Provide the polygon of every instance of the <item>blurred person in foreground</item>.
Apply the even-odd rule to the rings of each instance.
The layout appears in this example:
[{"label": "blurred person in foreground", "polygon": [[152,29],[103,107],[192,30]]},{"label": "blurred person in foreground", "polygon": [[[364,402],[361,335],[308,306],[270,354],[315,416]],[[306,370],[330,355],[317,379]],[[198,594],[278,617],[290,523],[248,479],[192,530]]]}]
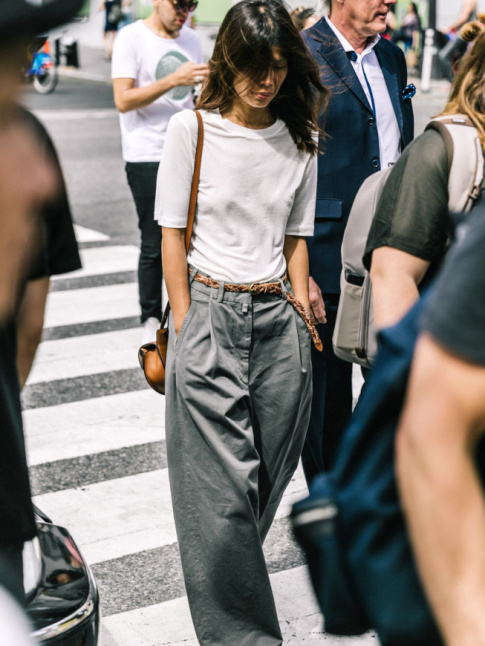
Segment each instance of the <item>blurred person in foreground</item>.
[{"label": "blurred person in foreground", "polygon": [[192,88],[206,80],[209,67],[204,63],[200,37],[186,25],[189,15],[197,6],[197,0],[152,0],[154,9],[149,17],[127,26],[118,34],[113,51],[112,72],[115,105],[120,113],[123,156],[127,178],[135,203],[141,237],[141,246],[138,270],[139,298],[141,309],[141,322],[144,327],[142,343],[152,342],[160,325],[162,310],[161,228],[154,218],[154,207],[158,167],[162,154],[168,125],[172,116],[185,109],[194,107]]},{"label": "blurred person in foreground", "polygon": [[485,517],[484,474],[478,472],[476,458],[478,451],[483,457],[485,425],[485,210],[482,204],[471,217],[467,233],[448,255],[443,273],[439,278],[421,324],[422,333],[416,345],[405,404],[396,441],[398,483],[420,576],[445,642],[447,646],[476,646],[485,644]]},{"label": "blurred person in foreground", "polygon": [[46,202],[54,196],[57,188],[55,171],[45,158],[35,134],[19,119],[16,104],[20,81],[20,70],[24,64],[29,37],[65,22],[81,8],[83,0],[54,0],[42,7],[23,0],[0,0],[0,77],[3,81],[0,85],[0,430],[2,447],[0,461],[0,582],[21,605],[24,601],[22,555],[23,543],[33,538],[36,532],[26,461],[21,416],[18,378],[16,369],[15,314],[35,254],[39,252],[40,222],[38,212]]},{"label": "blurred person in foreground", "polygon": [[24,386],[31,369],[37,349],[41,341],[44,324],[44,317],[51,276],[68,273],[81,268],[81,262],[73,225],[71,210],[61,166],[55,147],[47,131],[34,114],[24,108],[18,107],[19,117],[36,135],[43,158],[55,171],[58,188],[55,195],[43,205],[39,214],[42,222],[42,247],[31,267],[27,282],[24,287],[15,315],[17,352],[17,366],[20,388]]},{"label": "blurred person in foreground", "polygon": [[[407,148],[392,170],[384,186],[370,230],[364,257],[364,264],[370,272],[375,323],[378,329],[397,323],[418,299],[421,291],[430,283],[441,263],[448,248],[452,232],[452,223],[448,207],[448,194],[449,162],[445,142],[441,134],[433,130],[427,130]],[[463,59],[454,80],[446,106],[441,115],[465,115],[478,130],[484,156],[485,152],[485,34],[480,23],[476,20],[461,31],[465,42],[475,41],[472,48]]]},{"label": "blurred person in foreground", "polygon": [[[422,331],[415,351],[406,401],[397,438],[397,472],[401,495],[419,571],[429,600],[447,646],[475,646],[485,643],[485,517],[484,474],[477,471],[476,452],[483,454],[485,426],[485,254],[485,210],[483,202],[462,226],[462,235],[448,256],[421,325]],[[455,102],[464,102],[475,111],[464,111],[473,119],[485,151],[485,33],[480,23],[473,23],[461,33],[466,39],[475,31],[476,41],[459,68],[452,91]],[[470,93],[458,92],[459,80],[470,88]],[[417,298],[414,286],[409,300]],[[475,75],[469,74],[472,61]]]},{"label": "blurred person in foreground", "polygon": [[352,412],[352,364],[337,358],[333,352],[332,339],[340,296],[341,246],[351,207],[356,194],[366,178],[396,161],[402,151],[413,139],[414,125],[412,105],[406,92],[407,72],[404,54],[398,47],[380,36],[386,28],[386,19],[395,0],[325,0],[331,13],[301,34],[319,67],[322,82],[332,93],[328,111],[321,118],[328,136],[323,154],[318,158],[318,179],[314,237],[308,241],[310,265],[310,305],[315,320],[324,324],[319,329],[324,341],[324,353],[312,352],[313,376],[312,414],[302,459],[307,483],[317,475],[332,468],[340,439]]},{"label": "blurred person in foreground", "polygon": [[172,500],[186,588],[198,640],[204,646],[281,646],[282,636],[262,547],[284,492],[298,464],[308,424],[311,394],[310,345],[322,347],[308,314],[308,257],[305,237],[313,234],[318,150],[317,125],[318,101],[322,102],[329,96],[286,8],[277,0],[244,0],[230,8],[217,35],[208,81],[200,97],[199,108],[205,131],[194,229],[187,257],[185,239],[198,131],[197,114],[187,109],[171,119],[158,179],[155,215],[163,227],[163,264],[171,308],[166,380],[166,415],[167,449]]}]

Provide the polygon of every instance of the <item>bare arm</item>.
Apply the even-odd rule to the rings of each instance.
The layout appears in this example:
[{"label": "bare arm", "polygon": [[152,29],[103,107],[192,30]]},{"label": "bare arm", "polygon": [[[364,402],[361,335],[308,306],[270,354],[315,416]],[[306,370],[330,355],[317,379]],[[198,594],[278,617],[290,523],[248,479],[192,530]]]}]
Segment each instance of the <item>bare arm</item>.
[{"label": "bare arm", "polygon": [[190,293],[188,279],[188,270],[185,243],[185,229],[178,229],[162,227],[162,256],[163,272],[166,283],[169,300],[173,315],[175,329],[177,337],[190,305]]},{"label": "bare arm", "polygon": [[17,343],[17,366],[20,385],[23,388],[30,372],[37,348],[40,343],[43,329],[45,308],[49,287],[49,277],[44,277],[27,283],[23,295],[16,317]]},{"label": "bare arm", "polygon": [[184,63],[174,72],[146,87],[135,87],[135,79],[129,78],[117,78],[113,79],[113,84],[114,102],[119,112],[123,113],[142,108],[150,104],[175,87],[180,86],[194,86],[196,83],[196,77],[201,77],[202,81],[206,79],[208,74],[208,64],[197,64],[189,61]]},{"label": "bare arm", "polygon": [[463,0],[461,12],[455,21],[454,21],[447,27],[443,29],[443,33],[449,33],[450,31],[458,29],[466,23],[469,19],[470,13],[476,9],[477,4],[477,0]]},{"label": "bare arm", "polygon": [[462,360],[441,347],[428,335],[424,335],[418,343],[414,359],[407,400],[397,438],[397,476],[419,569],[428,597],[448,646],[483,646],[485,641],[485,501],[473,459],[475,445],[485,428],[485,368]]},{"label": "bare arm", "polygon": [[308,312],[310,311],[309,292],[308,286],[309,274],[309,268],[308,253],[305,238],[297,236],[286,235],[283,253],[287,262],[288,274],[295,297],[301,302]]},{"label": "bare arm", "polygon": [[375,324],[378,329],[392,325],[399,321],[419,298],[418,286],[425,274],[430,263],[400,250],[390,247],[380,247],[373,251],[370,273],[372,288]]}]

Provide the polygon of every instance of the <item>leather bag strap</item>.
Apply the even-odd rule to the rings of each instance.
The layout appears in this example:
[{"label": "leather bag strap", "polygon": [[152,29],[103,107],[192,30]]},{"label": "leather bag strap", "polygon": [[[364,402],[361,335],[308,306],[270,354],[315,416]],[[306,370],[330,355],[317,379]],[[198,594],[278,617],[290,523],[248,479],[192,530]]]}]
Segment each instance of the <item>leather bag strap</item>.
[{"label": "leather bag strap", "polygon": [[[194,168],[191,190],[185,240],[186,254],[188,252],[190,245],[197,201],[198,189],[204,138],[204,127],[202,117],[198,110],[194,110],[198,121],[198,134]],[[163,315],[160,327],[161,330],[165,327],[170,311],[170,303],[168,302]]]},{"label": "leather bag strap", "polygon": [[198,120],[198,137],[196,151],[193,177],[191,191],[187,224],[186,231],[186,253],[188,254],[192,232],[196,208],[202,155],[204,135],[204,127],[202,118],[200,113],[198,110],[194,110]]}]

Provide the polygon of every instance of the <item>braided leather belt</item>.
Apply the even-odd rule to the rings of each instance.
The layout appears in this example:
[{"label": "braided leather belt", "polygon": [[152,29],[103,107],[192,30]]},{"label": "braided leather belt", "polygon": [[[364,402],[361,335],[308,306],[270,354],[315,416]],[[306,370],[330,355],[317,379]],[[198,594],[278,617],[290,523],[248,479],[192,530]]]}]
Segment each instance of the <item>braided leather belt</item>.
[{"label": "braided leather belt", "polygon": [[[280,282],[269,282],[267,283],[238,284],[224,283],[224,291],[240,293],[248,293],[252,295],[270,294],[273,295],[282,295],[282,288]],[[316,348],[319,352],[323,350],[323,346],[318,333],[311,319],[309,314],[301,302],[290,292],[286,292],[287,301],[292,305],[301,317],[306,325]],[[198,273],[194,276],[194,280],[214,289],[218,289],[220,284],[218,281]],[[283,283],[287,282],[287,275],[285,274],[282,279]]]}]

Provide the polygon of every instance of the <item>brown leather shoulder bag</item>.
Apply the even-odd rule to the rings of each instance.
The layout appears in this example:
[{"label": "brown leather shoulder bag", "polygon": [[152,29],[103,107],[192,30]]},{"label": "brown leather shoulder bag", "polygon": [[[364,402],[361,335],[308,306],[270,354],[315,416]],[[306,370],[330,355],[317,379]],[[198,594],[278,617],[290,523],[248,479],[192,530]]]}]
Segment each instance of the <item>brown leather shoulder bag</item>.
[{"label": "brown leather shoulder bag", "polygon": [[[142,345],[139,350],[138,355],[139,362],[148,383],[158,394],[165,394],[165,371],[168,342],[168,327],[167,323],[170,310],[170,303],[168,303],[162,319],[160,328],[157,332],[157,338],[155,342]],[[204,128],[202,118],[199,111],[195,110],[198,121],[198,135],[193,178],[192,182],[185,242],[186,251],[188,254],[192,232],[196,206],[202,154],[204,134]]]}]

